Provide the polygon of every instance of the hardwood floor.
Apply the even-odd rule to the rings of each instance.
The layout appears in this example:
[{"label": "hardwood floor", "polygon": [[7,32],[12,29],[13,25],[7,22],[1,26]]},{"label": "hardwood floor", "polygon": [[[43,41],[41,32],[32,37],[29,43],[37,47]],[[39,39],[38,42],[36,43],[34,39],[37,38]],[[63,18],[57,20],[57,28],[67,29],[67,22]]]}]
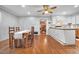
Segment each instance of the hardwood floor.
[{"label": "hardwood floor", "polygon": [[27,48],[16,48],[10,49],[8,45],[8,40],[6,40],[2,42],[0,42],[0,54],[78,54],[79,52],[79,41],[76,41],[76,46],[64,46],[62,45],[51,37],[52,36],[41,35],[39,36],[35,36],[34,43],[33,47]]}]

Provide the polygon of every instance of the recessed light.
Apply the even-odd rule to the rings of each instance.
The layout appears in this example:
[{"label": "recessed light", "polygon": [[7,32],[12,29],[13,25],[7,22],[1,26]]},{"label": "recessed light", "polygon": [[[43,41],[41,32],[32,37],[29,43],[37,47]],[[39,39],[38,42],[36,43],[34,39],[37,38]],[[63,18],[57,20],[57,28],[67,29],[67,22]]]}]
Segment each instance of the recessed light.
[{"label": "recessed light", "polygon": [[21,7],[25,7],[25,5],[21,5]]},{"label": "recessed light", "polygon": [[64,12],[61,13],[64,15],[66,15],[68,13],[64,11]]},{"label": "recessed light", "polygon": [[79,6],[77,5],[73,6],[76,8]]},{"label": "recessed light", "polygon": [[28,10],[27,14],[30,15],[31,14]]}]

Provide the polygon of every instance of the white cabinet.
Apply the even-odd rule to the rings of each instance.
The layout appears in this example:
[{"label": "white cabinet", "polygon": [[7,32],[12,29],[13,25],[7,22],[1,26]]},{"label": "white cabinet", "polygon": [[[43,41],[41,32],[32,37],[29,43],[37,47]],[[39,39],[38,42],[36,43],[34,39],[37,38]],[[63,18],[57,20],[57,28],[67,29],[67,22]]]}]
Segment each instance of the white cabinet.
[{"label": "white cabinet", "polygon": [[76,24],[79,24],[79,15],[77,15],[76,18]]},{"label": "white cabinet", "polygon": [[65,30],[53,29],[49,29],[48,34],[53,37],[53,38],[59,42],[64,45],[75,45],[75,30]]}]

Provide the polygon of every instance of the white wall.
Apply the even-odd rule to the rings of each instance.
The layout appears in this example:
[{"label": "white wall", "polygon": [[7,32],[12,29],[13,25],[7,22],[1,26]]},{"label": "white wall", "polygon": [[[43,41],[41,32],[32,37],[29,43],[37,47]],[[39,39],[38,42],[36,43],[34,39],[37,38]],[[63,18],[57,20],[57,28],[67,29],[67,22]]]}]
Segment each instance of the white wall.
[{"label": "white wall", "polygon": [[17,17],[15,17],[15,16],[8,13],[0,9],[0,14],[1,12],[0,19],[1,17],[0,22],[0,41],[3,40],[7,39],[8,37],[8,27],[11,26],[17,26]]},{"label": "white wall", "polygon": [[[48,20],[51,18],[49,17],[45,17],[41,16],[43,17],[39,16],[31,16],[21,17],[17,17],[11,14],[4,11],[0,9],[0,14],[1,12],[0,19],[0,41],[7,39],[9,37],[8,34],[8,30],[9,26],[20,26],[21,27],[21,31],[22,30],[30,29],[32,25],[33,26],[35,27],[35,31],[38,31],[39,33],[40,29],[40,20],[43,20],[41,19],[49,21]],[[48,26],[47,29],[48,31]]]},{"label": "white wall", "polygon": [[[35,27],[35,32],[36,30],[39,34],[40,28],[40,20],[47,20],[47,22],[50,18],[51,17],[47,17],[35,16],[29,16],[25,17],[19,17],[19,27],[20,25],[22,30],[30,29],[32,25],[33,26]],[[48,28],[47,27],[47,29],[48,29]]]},{"label": "white wall", "polygon": [[79,24],[79,15],[76,15],[76,24]]}]

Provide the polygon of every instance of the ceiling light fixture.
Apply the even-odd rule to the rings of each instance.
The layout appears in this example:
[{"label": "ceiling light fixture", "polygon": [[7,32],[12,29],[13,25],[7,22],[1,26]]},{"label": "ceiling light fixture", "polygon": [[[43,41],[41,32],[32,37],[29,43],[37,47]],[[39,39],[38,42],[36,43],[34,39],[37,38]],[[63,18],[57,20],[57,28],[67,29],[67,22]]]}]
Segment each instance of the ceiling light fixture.
[{"label": "ceiling light fixture", "polygon": [[25,7],[25,5],[21,5],[21,7]]},{"label": "ceiling light fixture", "polygon": [[43,13],[47,14],[50,12],[46,11]]},{"label": "ceiling light fixture", "polygon": [[76,8],[79,6],[77,5],[73,6]]},{"label": "ceiling light fixture", "polygon": [[29,15],[32,13],[28,12],[26,13]]},{"label": "ceiling light fixture", "polygon": [[64,12],[61,13],[64,15],[66,15],[68,13],[64,11]]}]

